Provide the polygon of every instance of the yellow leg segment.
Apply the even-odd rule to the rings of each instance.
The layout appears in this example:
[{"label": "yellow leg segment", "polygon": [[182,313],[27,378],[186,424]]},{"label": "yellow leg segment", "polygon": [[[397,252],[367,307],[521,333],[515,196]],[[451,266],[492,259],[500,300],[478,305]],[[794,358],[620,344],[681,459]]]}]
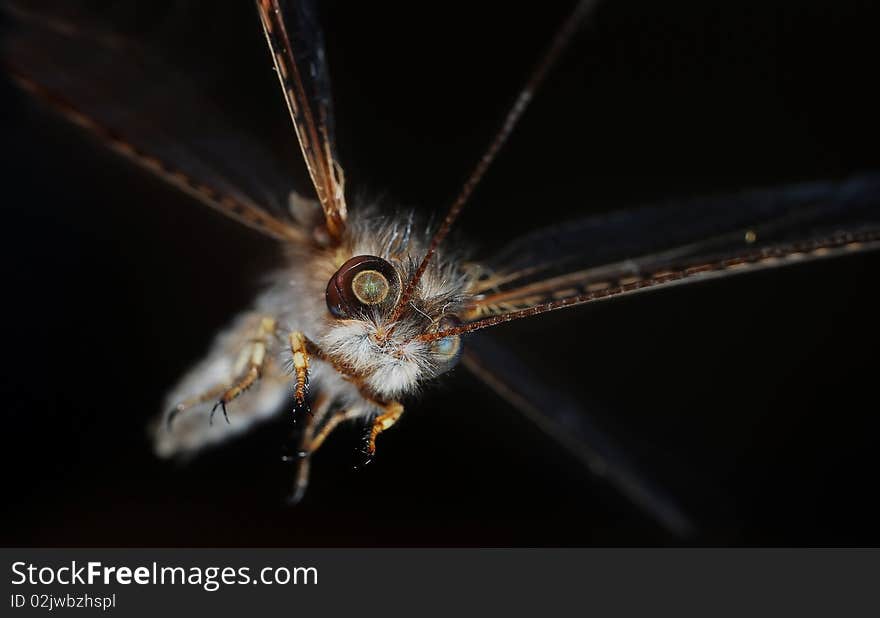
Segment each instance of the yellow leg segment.
[{"label": "yellow leg segment", "polygon": [[196,405],[204,403],[208,401],[214,400],[230,387],[228,384],[224,383],[215,386],[203,393],[199,395],[191,397],[177,404],[167,415],[165,421],[166,427],[170,430],[174,420],[179,414]]},{"label": "yellow leg segment", "polygon": [[229,422],[226,409],[227,404],[234,400],[259,380],[267,359],[267,350],[268,340],[276,332],[276,320],[265,316],[261,320],[255,336],[250,343],[250,347],[245,347],[236,365],[236,373],[239,377],[227,388],[223,392],[211,413],[211,422],[217,406],[221,408],[225,419]]},{"label": "yellow leg segment", "polygon": [[308,379],[309,361],[309,356],[307,348],[307,341],[303,333],[296,331],[290,333],[289,338],[289,343],[292,356],[293,368],[296,380],[295,395],[296,402],[298,406],[302,406],[305,399],[305,393]]},{"label": "yellow leg segment", "polygon": [[177,404],[166,416],[166,426],[170,429],[173,422],[177,415],[196,405],[219,398],[211,414],[211,421],[217,407],[221,407],[226,417],[226,404],[236,398],[259,379],[267,361],[267,348],[268,338],[274,334],[276,321],[271,318],[261,318],[255,337],[246,342],[243,346],[234,366],[231,374],[238,376],[235,380],[219,383],[200,394],[189,398]]},{"label": "yellow leg segment", "polygon": [[376,440],[379,434],[390,428],[397,422],[404,412],[403,406],[398,402],[391,402],[384,405],[384,412],[379,415],[374,419],[368,438],[366,447],[367,455],[370,457],[374,456],[376,448]]}]

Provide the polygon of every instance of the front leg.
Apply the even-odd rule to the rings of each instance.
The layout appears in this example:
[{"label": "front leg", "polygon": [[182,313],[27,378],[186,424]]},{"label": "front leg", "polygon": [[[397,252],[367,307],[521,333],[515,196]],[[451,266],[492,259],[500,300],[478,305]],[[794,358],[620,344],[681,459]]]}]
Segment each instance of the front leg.
[{"label": "front leg", "polygon": [[[280,411],[288,393],[291,377],[285,369],[283,360],[286,340],[277,343],[278,334],[272,332],[273,323],[281,321],[269,314],[249,310],[238,317],[215,338],[204,357],[184,374],[163,401],[164,414],[151,427],[156,452],[162,458],[193,454],[209,444],[217,444],[245,431]],[[231,405],[235,406],[235,423],[209,423],[211,409],[223,395],[228,403],[237,392],[239,396]],[[244,392],[247,382],[251,382],[251,388]],[[252,382],[251,377],[258,377],[258,381]],[[233,419],[231,409],[228,416]]]},{"label": "front leg", "polygon": [[243,349],[236,366],[234,374],[238,376],[229,387],[225,389],[212,410],[209,419],[209,423],[213,423],[213,419],[216,409],[220,407],[227,423],[229,423],[227,412],[227,404],[234,400],[257,382],[261,376],[266,363],[269,338],[275,334],[277,324],[275,318],[265,317],[260,320],[259,326],[250,346]]},{"label": "front leg", "polygon": [[295,387],[295,399],[298,407],[302,407],[304,403],[306,389],[308,381],[309,359],[309,354],[307,340],[303,333],[298,331],[294,331],[289,334],[289,344],[292,357],[292,364],[296,382]]},{"label": "front leg", "polygon": [[292,331],[289,335],[289,345],[292,357],[292,367],[295,379],[295,397],[297,406],[301,408],[304,403],[308,382],[308,376],[310,361],[312,357],[329,362],[326,356],[317,345],[300,331]]},{"label": "front leg", "polygon": [[313,414],[310,418],[303,434],[299,453],[300,463],[292,495],[288,501],[292,504],[298,503],[304,495],[308,485],[311,457],[321,446],[327,437],[343,422],[357,418],[362,415],[363,409],[359,407],[340,409],[328,414],[332,401],[328,395],[319,395],[313,408]]},{"label": "front leg", "polygon": [[166,414],[165,425],[170,432],[174,420],[178,415],[195,406],[213,400],[226,391],[229,387],[228,383],[222,383],[214,386],[206,391],[194,396],[188,398],[178,403]]},{"label": "front leg", "polygon": [[379,434],[390,428],[397,422],[404,412],[404,407],[398,402],[390,402],[381,405],[383,412],[376,417],[373,422],[369,433],[367,437],[365,452],[369,461],[375,455],[376,445],[376,440]]}]

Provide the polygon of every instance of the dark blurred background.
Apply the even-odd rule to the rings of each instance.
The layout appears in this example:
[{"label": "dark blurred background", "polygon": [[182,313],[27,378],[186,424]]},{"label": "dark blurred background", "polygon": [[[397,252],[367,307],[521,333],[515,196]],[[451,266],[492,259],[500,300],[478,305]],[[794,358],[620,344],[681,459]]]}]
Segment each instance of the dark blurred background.
[{"label": "dark blurred background", "polygon": [[[4,83],[2,90],[3,281],[2,456],[2,544],[55,546],[516,545],[872,545],[878,543],[876,369],[879,255],[850,257],[644,295],[509,324],[493,334],[525,357],[545,381],[576,396],[651,478],[677,498],[700,527],[696,537],[683,541],[669,535],[460,367],[412,402],[400,426],[382,436],[375,464],[354,471],[359,433],[340,430],[315,458],[310,493],[297,509],[283,506],[295,470],[280,459],[292,435],[288,414],[183,466],[154,459],[145,428],[171,384],[204,352],[214,332],[251,301],[266,270],[280,263],[278,248],[129,166]],[[460,221],[459,242],[471,242],[482,256],[524,231],[569,218],[654,201],[880,170],[875,82],[880,7],[870,1],[710,2],[607,0],[552,74]],[[336,103],[339,149],[352,195],[431,213],[447,207],[569,3],[364,3],[335,1],[321,4]],[[107,13],[125,33],[148,39],[161,30],[161,48],[183,71],[197,66],[210,93],[237,117],[252,124],[283,158],[297,154],[251,3],[145,2]]]}]

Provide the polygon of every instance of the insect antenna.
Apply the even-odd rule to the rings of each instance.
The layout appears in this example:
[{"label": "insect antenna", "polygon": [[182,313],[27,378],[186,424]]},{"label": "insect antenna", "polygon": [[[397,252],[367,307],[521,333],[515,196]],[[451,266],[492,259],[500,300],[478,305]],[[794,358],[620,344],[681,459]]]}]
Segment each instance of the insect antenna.
[{"label": "insect antenna", "polygon": [[457,326],[418,336],[418,340],[429,342],[451,336],[464,334],[516,320],[587,303],[633,293],[698,277],[707,277],[735,269],[741,272],[744,267],[759,267],[764,264],[777,262],[787,259],[799,259],[829,255],[835,252],[851,250],[880,241],[880,229],[871,229],[860,232],[845,232],[823,239],[817,239],[789,245],[770,247],[725,258],[695,264],[676,270],[669,270],[631,282],[537,304],[525,308],[487,317]]},{"label": "insect antenna", "polygon": [[440,226],[434,234],[426,252],[413,276],[409,280],[398,301],[390,318],[391,323],[396,321],[410,301],[412,294],[430,262],[437,248],[447,235],[464,206],[505,143],[528,106],[534,94],[574,34],[580,22],[598,4],[600,0],[580,0],[574,9],[565,20],[529,77],[504,119],[502,124],[462,187],[458,195],[451,205]]}]

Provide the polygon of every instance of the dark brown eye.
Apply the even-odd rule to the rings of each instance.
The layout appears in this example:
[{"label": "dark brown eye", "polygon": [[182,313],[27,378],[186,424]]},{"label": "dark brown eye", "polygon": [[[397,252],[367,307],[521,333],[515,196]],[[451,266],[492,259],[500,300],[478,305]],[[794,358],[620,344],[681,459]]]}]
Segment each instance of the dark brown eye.
[{"label": "dark brown eye", "polygon": [[366,308],[375,306],[382,307],[392,306],[397,300],[400,290],[400,281],[397,272],[391,264],[379,257],[367,255],[353,257],[345,262],[329,281],[326,291],[327,306],[333,316],[340,318],[352,317]]}]

